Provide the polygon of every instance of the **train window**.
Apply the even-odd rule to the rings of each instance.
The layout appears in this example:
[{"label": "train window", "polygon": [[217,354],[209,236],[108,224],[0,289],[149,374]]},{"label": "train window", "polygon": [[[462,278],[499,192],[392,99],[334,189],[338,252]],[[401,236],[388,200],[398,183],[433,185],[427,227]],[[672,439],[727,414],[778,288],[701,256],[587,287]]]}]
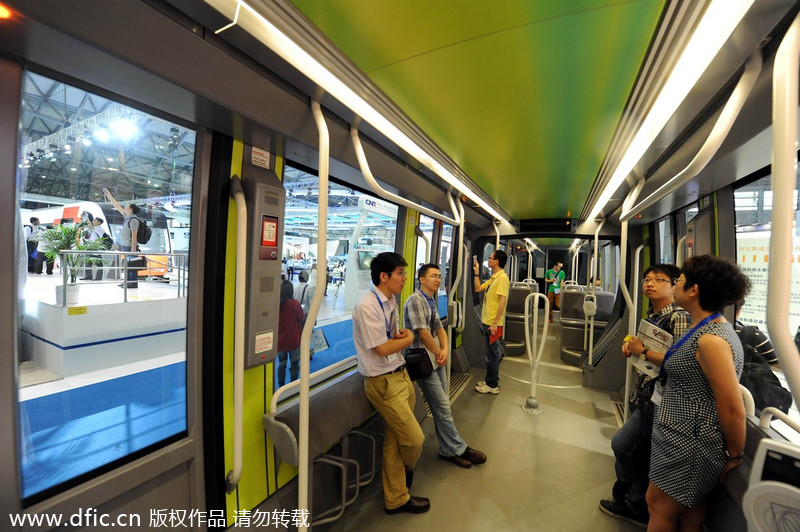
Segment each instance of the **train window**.
[{"label": "train window", "polygon": [[441,247],[440,246],[438,263],[440,267],[443,281],[440,287],[438,298],[438,308],[440,317],[444,317],[448,315],[447,298],[447,292],[452,281],[449,277],[450,271],[449,267],[451,258],[453,252],[452,248],[453,244],[453,226],[443,222],[442,227]]},{"label": "train window", "polygon": [[[738,320],[746,325],[755,325],[766,334],[766,317],[771,214],[772,206],[771,176],[766,176],[738,188],[734,192],[736,235],[736,258],[741,269],[750,279],[752,286],[745,304],[741,309]],[[800,236],[795,232],[793,239],[793,254],[796,258],[792,263],[792,294],[800,294]],[[793,296],[790,300],[788,321],[791,332],[800,329],[800,299]],[[796,431],[788,428],[779,420],[774,420],[771,426],[790,440],[800,443]],[[800,422],[800,413],[795,403],[788,412],[790,416]],[[776,371],[777,376],[785,388],[789,389],[782,372]],[[797,191],[792,202],[797,205]]]},{"label": "train window", "polygon": [[656,243],[656,255],[659,263],[674,264],[675,259],[674,256],[672,230],[672,219],[668,216],[655,221]]},{"label": "train window", "polygon": [[[29,505],[184,435],[187,428],[186,387],[186,282],[188,271],[187,254],[173,254],[171,227],[189,226],[196,132],[156,116],[38,74],[26,72],[22,89],[17,196],[22,243],[19,285],[20,317],[18,368],[22,494]],[[144,254],[125,257],[120,250],[131,250],[131,231],[123,229],[132,212],[150,238],[140,246]],[[188,242],[180,247],[188,253]]]},{"label": "train window", "polygon": [[[325,298],[321,306],[312,338],[313,356],[310,369],[311,373],[355,354],[352,336],[352,310],[359,299],[371,287],[370,264],[373,257],[382,251],[394,251],[398,210],[397,206],[333,180],[329,181],[326,258],[317,257],[317,216],[319,192],[319,180],[317,176],[297,168],[287,166],[284,173],[286,196],[283,254],[287,274],[294,287],[295,300],[309,299],[316,290],[324,290]],[[276,384],[289,381],[297,375],[290,363],[284,379],[278,379],[276,370]]]},{"label": "train window", "polygon": [[[431,258],[430,248],[433,244],[433,236],[434,222],[433,218],[424,215],[420,215],[419,224],[419,229],[425,237],[417,236],[417,247],[415,264],[417,269],[424,264],[431,262],[430,256]],[[428,253],[426,254],[426,249]]]}]

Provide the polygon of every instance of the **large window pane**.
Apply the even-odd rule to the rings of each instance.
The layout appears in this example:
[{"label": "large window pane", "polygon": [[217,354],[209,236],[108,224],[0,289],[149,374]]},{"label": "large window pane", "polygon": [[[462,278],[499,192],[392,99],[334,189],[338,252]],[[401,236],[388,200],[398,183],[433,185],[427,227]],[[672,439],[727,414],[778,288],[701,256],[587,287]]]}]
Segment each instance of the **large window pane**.
[{"label": "large window pane", "polygon": [[[287,265],[287,274],[295,288],[301,285],[300,274],[309,279],[306,294],[324,289],[325,298],[320,308],[312,341],[313,357],[309,371],[313,372],[354,354],[351,313],[356,303],[371,287],[370,268],[371,258],[382,251],[394,251],[398,206],[333,181],[329,181],[328,234],[325,258],[317,257],[319,181],[317,176],[287,165],[284,177],[286,192],[285,224],[283,258]],[[291,361],[286,371],[286,382],[291,382]],[[297,300],[302,296],[302,286],[298,293]]]},{"label": "large window pane", "polygon": [[[184,256],[175,255],[172,235],[178,226],[189,232],[195,132],[179,125],[100,96],[33,73],[26,73],[22,92],[18,176],[20,233],[26,240],[29,272],[22,276],[19,366],[20,449],[23,496],[31,502],[130,458],[133,454],[181,435],[186,429],[186,281],[189,268]],[[129,204],[139,209],[136,219],[150,228],[151,238],[141,246],[145,259],[128,262],[119,251]],[[105,199],[103,190],[108,189],[124,212]],[[117,285],[130,272],[131,289]],[[107,250],[104,235],[110,235],[115,245]],[[188,254],[188,238],[178,248]]]},{"label": "large window pane", "polygon": [[[767,335],[766,318],[768,275],[770,255],[770,228],[772,204],[772,196],[770,176],[766,176],[734,191],[737,261],[741,269],[750,279],[752,287],[738,319],[745,324],[757,326]],[[788,320],[790,331],[797,331],[800,324],[800,240],[795,227],[792,254],[795,258],[791,266],[791,290]],[[786,427],[781,421],[773,421],[772,427],[788,438],[800,444],[800,438],[795,431]],[[790,410],[789,415],[800,421],[800,414],[795,403]],[[784,387],[789,389],[782,372],[776,372]],[[794,203],[797,207],[797,197],[795,193]]]},{"label": "large window pane", "polygon": [[670,217],[666,217],[656,221],[656,228],[657,248],[659,256],[658,262],[663,263],[674,264],[674,260],[672,238],[672,226]]}]

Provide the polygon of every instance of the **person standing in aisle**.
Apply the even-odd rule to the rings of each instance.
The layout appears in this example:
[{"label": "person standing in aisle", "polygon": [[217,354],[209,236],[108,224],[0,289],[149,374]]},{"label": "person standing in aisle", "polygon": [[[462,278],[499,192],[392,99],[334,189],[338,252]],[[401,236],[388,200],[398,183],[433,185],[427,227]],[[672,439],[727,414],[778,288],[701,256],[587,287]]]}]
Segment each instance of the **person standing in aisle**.
[{"label": "person standing in aisle", "polygon": [[503,353],[501,340],[508,297],[510,290],[510,281],[504,270],[508,255],[502,250],[496,250],[489,256],[488,263],[493,275],[485,282],[480,284],[479,265],[476,259],[473,264],[474,290],[478,293],[486,291],[481,314],[481,328],[485,341],[486,373],[485,380],[477,383],[475,389],[477,393],[499,395],[499,368]]}]

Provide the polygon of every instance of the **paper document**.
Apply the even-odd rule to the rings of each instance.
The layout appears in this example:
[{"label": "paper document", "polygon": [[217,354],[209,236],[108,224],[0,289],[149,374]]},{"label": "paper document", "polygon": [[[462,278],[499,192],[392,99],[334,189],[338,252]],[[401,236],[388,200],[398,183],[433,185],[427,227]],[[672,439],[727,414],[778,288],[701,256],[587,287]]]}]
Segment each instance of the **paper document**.
[{"label": "paper document", "polygon": [[[642,342],[645,347],[651,350],[664,353],[672,346],[673,340],[673,336],[669,333],[655,325],[643,319],[640,323],[637,336]],[[637,357],[633,356],[628,359],[637,369],[641,373],[654,377],[658,376],[659,366],[651,361],[643,361]]]}]

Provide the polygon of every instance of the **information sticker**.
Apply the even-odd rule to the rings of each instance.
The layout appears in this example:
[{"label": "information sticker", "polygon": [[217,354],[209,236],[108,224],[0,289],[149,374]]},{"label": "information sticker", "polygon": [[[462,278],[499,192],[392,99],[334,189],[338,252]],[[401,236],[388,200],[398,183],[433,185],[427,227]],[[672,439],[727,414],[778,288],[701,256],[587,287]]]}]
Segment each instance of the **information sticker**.
[{"label": "information sticker", "polygon": [[274,331],[269,331],[256,334],[255,341],[255,353],[260,353],[272,350],[274,343]]},{"label": "information sticker", "polygon": [[251,161],[253,165],[268,169],[270,168],[270,152],[254,147],[253,146]]}]

